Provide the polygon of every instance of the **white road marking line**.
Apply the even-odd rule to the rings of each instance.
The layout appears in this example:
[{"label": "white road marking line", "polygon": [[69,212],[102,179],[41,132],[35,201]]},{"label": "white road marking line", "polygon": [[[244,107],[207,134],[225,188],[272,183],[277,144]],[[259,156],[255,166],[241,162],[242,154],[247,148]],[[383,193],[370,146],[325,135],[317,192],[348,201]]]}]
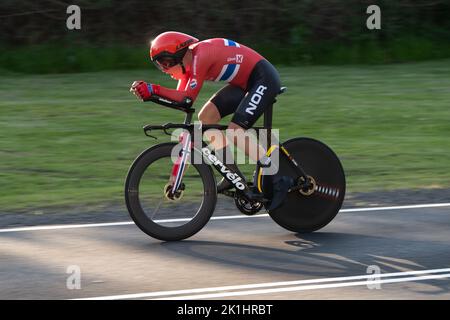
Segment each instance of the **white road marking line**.
[{"label": "white road marking line", "polygon": [[[15,232],[32,231],[51,230],[72,229],[79,228],[102,227],[130,225],[135,223],[131,221],[125,221],[121,222],[88,224],[77,224],[55,225],[32,226],[28,227],[21,227],[0,229],[0,233]],[[414,209],[423,208],[427,208],[446,207],[450,206],[450,203],[437,203],[435,204],[407,205],[403,206],[377,207],[342,209],[341,208],[340,213],[351,212],[366,212],[371,211],[394,210]],[[241,215],[227,216],[220,216],[212,217],[211,220],[243,219],[248,218],[269,217],[269,214],[259,214],[252,216]],[[159,223],[176,222],[182,222],[189,221],[192,219],[184,218],[176,219],[155,220]]]},{"label": "white road marking line", "polygon": [[[51,230],[72,229],[81,228],[102,227],[119,226],[128,225],[132,225],[135,223],[132,221],[126,221],[122,222],[108,223],[84,224],[77,224],[55,225],[34,226],[26,227],[18,227],[14,228],[0,229],[0,233],[12,232],[29,231]],[[252,216],[237,215],[239,216],[223,216],[213,217],[209,220],[224,220],[233,219],[248,218]],[[180,218],[178,219],[170,219],[154,220],[158,223],[177,222],[186,222],[192,220],[187,218]],[[254,217],[268,217],[268,214],[263,214],[261,215],[253,216]]]},{"label": "white road marking line", "polygon": [[[104,300],[127,299],[134,299],[155,297],[170,296],[185,294],[199,293],[223,291],[249,289],[264,288],[273,287],[311,284],[327,282],[337,282],[353,280],[370,279],[379,278],[394,277],[441,273],[450,272],[450,268],[446,268],[442,269],[436,269],[412,271],[389,273],[373,274],[353,276],[327,278],[311,279],[290,281],[276,282],[229,286],[202,288],[180,290],[164,291],[119,295],[84,298],[80,300]],[[368,282],[367,281],[363,282],[373,284],[375,280]]]},{"label": "white road marking line", "polygon": [[358,286],[382,284],[392,283],[409,282],[437,279],[450,278],[450,274],[445,274],[441,275],[433,275],[417,277],[407,277],[374,281],[362,281],[339,283],[316,285],[307,285],[283,288],[243,291],[218,293],[198,295],[182,296],[163,298],[149,299],[152,300],[182,300],[203,299],[207,299],[251,295],[262,294],[277,293],[299,291],[323,289],[347,287],[354,286]]},{"label": "white road marking line", "polygon": [[375,207],[361,208],[343,209],[339,211],[341,212],[357,212],[368,211],[389,210],[394,210],[411,209],[424,208],[428,208],[443,207],[450,206],[450,203],[437,203],[433,204],[429,204],[409,205],[397,206],[379,207]]},{"label": "white road marking line", "polygon": [[108,223],[86,224],[78,224],[56,225],[39,226],[23,227],[12,228],[4,229],[0,229],[0,233],[30,231],[53,230],[68,229],[84,228],[97,227],[114,226],[129,225],[135,223],[133,222],[117,222],[115,223]]}]

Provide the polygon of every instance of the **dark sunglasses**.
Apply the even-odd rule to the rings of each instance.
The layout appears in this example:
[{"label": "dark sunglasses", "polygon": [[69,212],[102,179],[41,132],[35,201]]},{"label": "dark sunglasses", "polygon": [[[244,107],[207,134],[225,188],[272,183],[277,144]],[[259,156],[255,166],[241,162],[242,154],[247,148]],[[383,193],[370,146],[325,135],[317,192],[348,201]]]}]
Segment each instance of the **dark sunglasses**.
[{"label": "dark sunglasses", "polygon": [[171,57],[161,57],[155,60],[157,66],[161,69],[165,70],[169,69],[178,64],[177,60]]}]

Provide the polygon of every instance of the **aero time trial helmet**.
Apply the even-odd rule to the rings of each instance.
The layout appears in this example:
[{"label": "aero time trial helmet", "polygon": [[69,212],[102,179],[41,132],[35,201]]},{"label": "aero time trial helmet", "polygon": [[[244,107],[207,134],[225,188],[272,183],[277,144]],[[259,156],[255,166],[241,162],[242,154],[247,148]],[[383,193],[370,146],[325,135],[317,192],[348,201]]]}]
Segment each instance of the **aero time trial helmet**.
[{"label": "aero time trial helmet", "polygon": [[183,33],[171,31],[165,32],[159,35],[151,42],[150,53],[151,60],[153,61],[158,68],[164,71],[178,64],[182,65],[184,72],[184,68],[182,61],[190,45],[199,41],[199,39]]}]

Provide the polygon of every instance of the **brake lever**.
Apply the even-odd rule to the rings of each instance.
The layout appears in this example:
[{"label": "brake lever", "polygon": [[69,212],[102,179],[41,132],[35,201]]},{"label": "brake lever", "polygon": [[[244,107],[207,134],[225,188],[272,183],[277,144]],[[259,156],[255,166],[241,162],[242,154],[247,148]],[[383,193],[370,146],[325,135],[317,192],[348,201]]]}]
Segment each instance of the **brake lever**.
[{"label": "brake lever", "polygon": [[163,131],[165,134],[170,136],[172,134],[167,131],[167,130],[171,129],[168,127],[172,126],[172,123],[167,123],[163,125]]},{"label": "brake lever", "polygon": [[157,140],[157,137],[149,134],[148,131],[151,131],[151,128],[150,130],[148,129],[146,130],[144,130],[145,135],[154,139]]}]

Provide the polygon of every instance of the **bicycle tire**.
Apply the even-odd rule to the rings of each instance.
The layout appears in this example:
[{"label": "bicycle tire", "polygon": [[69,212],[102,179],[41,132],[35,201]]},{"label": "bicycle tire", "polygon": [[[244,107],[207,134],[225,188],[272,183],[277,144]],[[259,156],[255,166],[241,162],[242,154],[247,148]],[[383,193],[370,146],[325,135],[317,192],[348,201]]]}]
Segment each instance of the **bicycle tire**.
[{"label": "bicycle tire", "polygon": [[[317,186],[312,195],[307,196],[303,195],[298,191],[291,191],[287,196],[283,204],[278,208],[268,212],[272,219],[279,225],[288,230],[299,233],[308,233],[316,231],[324,227],[332,221],[340,210],[345,196],[346,184],[344,170],[340,161],[336,154],[326,145],[318,140],[303,137],[291,139],[282,144],[305,172],[316,180]],[[280,155],[280,161],[278,175],[292,176],[296,175],[294,170],[288,162],[287,158]]]},{"label": "bicycle tire", "polygon": [[164,157],[170,157],[172,150],[176,145],[176,143],[164,143],[152,147],[141,153],[134,161],[130,167],[127,176],[125,184],[125,198],[128,211],[135,224],[144,232],[148,235],[154,238],[165,241],[179,241],[191,237],[202,229],[209,220],[214,211],[217,200],[216,183],[214,175],[210,167],[206,163],[198,164],[191,164],[197,171],[201,177],[204,186],[203,199],[201,206],[192,220],[182,226],[174,227],[170,227],[162,226],[156,223],[149,218],[142,207],[139,198],[139,187],[140,181],[146,170],[155,161]]}]

